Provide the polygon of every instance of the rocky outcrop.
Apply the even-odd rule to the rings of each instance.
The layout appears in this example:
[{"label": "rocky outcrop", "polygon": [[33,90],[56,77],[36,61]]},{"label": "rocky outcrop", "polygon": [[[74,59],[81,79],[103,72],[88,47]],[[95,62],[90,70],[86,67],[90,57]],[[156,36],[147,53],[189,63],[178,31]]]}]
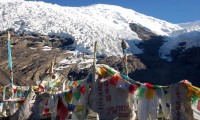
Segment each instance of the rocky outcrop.
[{"label": "rocky outcrop", "polygon": [[[170,52],[172,56],[174,61],[168,62],[160,58],[159,53],[159,49],[163,42],[164,38],[160,36],[151,36],[149,33],[149,37],[138,45],[139,48],[143,49],[143,53],[136,55],[128,55],[128,61],[129,77],[136,80],[143,82],[148,82],[154,84],[166,85],[174,83],[184,79],[187,79],[197,86],[200,86],[200,84],[198,81],[200,77],[200,48],[196,47],[184,50],[184,43],[180,43],[180,46],[183,46]],[[49,67],[52,61],[59,61],[70,56],[74,56],[72,54],[64,52],[58,45],[53,46],[53,50],[48,51],[44,51],[40,48],[47,44],[43,41],[48,41],[49,36],[34,35],[34,37],[38,37],[38,39],[33,39],[33,36],[27,36],[22,37],[18,35],[13,32],[11,41],[12,47],[13,66],[14,78],[14,83],[21,85],[30,85],[35,84],[35,81],[39,80],[45,73]],[[7,57],[6,34],[1,33],[0,42],[0,84],[4,85],[9,83],[9,73],[7,64]],[[91,69],[89,68],[80,69],[79,63],[75,63],[77,64],[67,65],[68,67],[60,71],[64,76],[68,77],[68,79],[78,80],[86,78],[91,71]],[[123,67],[121,58],[114,56],[104,57],[98,58],[98,64],[106,64],[122,72]],[[38,41],[39,46],[33,46],[38,49],[30,49],[30,44]],[[61,45],[67,45],[72,44],[72,41],[68,43],[63,43],[63,38],[58,40],[63,44]],[[87,66],[87,64],[84,65]]]},{"label": "rocky outcrop", "polygon": [[143,40],[147,40],[151,39],[152,36],[157,36],[155,33],[151,32],[152,31],[148,29],[143,26],[140,25],[135,23],[129,23],[129,28],[130,26],[131,30],[137,33],[138,37],[142,39]]},{"label": "rocky outcrop", "polygon": [[[99,59],[100,60],[96,63],[101,64],[106,64],[110,66],[119,71],[123,71],[122,60],[123,59],[115,56],[112,56],[110,57]],[[145,63],[144,65],[140,60],[141,59],[139,59],[135,56],[130,55],[127,59],[128,63],[129,72],[135,72],[137,70],[141,70],[146,69]]]},{"label": "rocky outcrop", "polygon": [[[13,69],[14,75],[14,81],[16,84],[23,85],[32,85],[36,83],[34,82],[40,79],[40,75],[45,73],[49,67],[51,62],[54,61],[59,61],[63,59],[72,55],[73,54],[69,54],[65,53],[60,49],[54,49],[49,51],[45,51],[40,48],[45,45],[45,41],[48,41],[48,36],[39,36],[38,34],[38,38],[34,38],[33,36],[26,36],[22,37],[12,32],[11,42],[12,48]],[[2,34],[0,38],[1,42],[0,47],[0,65],[1,69],[0,70],[1,84],[7,84],[9,81],[9,77],[7,57],[7,44],[6,46],[7,41],[6,38],[7,38],[6,34]],[[38,42],[38,46],[31,46],[29,45],[35,43],[37,42]],[[36,49],[31,49],[30,47],[34,47]]]},{"label": "rocky outcrop", "polygon": [[20,45],[22,47],[35,47],[40,48],[44,46],[47,46],[55,48],[61,48],[69,46],[74,44],[74,42],[73,38],[66,38],[54,35],[42,35],[38,33],[26,34],[24,32],[24,34],[13,31],[15,30],[9,29],[6,31],[0,32],[0,45],[4,44],[6,43],[7,35],[7,31],[10,30],[11,36],[12,36],[11,43],[14,45]]},{"label": "rocky outcrop", "polygon": [[[179,48],[175,50],[171,51],[172,56],[174,61],[168,62],[160,58],[159,53],[159,49],[162,44],[163,44],[164,38],[160,36],[153,36],[155,37],[151,37],[151,39],[142,42],[137,46],[142,49],[143,49],[143,53],[138,55],[136,55],[139,59],[141,63],[145,65],[145,69],[137,70],[133,71],[135,72],[130,72],[129,75],[131,78],[136,79],[142,82],[148,82],[154,84],[167,85],[172,84],[176,82],[178,82],[184,79],[191,81],[194,85],[199,86],[200,86],[200,84],[198,81],[200,77],[200,73],[199,69],[200,57],[199,59],[200,53],[200,48],[194,48],[188,49],[183,51],[183,48]],[[184,43],[180,44],[184,46]]]}]

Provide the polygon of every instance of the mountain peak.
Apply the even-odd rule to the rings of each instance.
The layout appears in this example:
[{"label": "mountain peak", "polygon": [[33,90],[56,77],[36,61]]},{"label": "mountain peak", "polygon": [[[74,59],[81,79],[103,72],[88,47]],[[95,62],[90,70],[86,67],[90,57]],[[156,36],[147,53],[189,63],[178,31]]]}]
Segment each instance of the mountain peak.
[{"label": "mountain peak", "polygon": [[67,38],[70,38],[74,40],[74,45],[77,51],[85,52],[91,54],[93,50],[94,41],[98,41],[99,45],[98,53],[101,54],[114,55],[118,55],[122,54],[121,48],[120,44],[121,42],[120,38],[124,39],[131,44],[131,50],[135,55],[143,52],[135,45],[142,41],[138,36],[139,35],[130,29],[129,24],[134,23],[140,25],[154,33],[158,35],[170,35],[172,31],[181,29],[178,25],[172,24],[165,21],[141,14],[132,10],[117,6],[113,5],[97,4],[91,6],[81,7],[64,7],[48,3],[32,1],[16,0],[7,0],[10,2],[4,2],[4,0],[0,0],[0,15],[2,16],[0,19],[0,30],[3,31],[7,30],[9,28],[13,28],[16,32],[23,33],[38,33],[46,35],[54,35]]}]

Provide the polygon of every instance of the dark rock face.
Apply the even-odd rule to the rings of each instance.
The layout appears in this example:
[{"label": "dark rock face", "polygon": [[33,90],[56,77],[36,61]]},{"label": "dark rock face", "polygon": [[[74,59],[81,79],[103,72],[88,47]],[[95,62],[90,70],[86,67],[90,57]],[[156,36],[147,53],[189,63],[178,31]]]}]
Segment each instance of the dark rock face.
[{"label": "dark rock face", "polygon": [[142,26],[135,23],[129,23],[129,28],[130,26],[131,30],[137,33],[138,37],[142,39],[143,40],[147,40],[151,39],[152,36],[158,36],[156,34],[151,32],[151,31],[147,29]]},{"label": "dark rock face", "polygon": [[139,59],[141,63],[145,65],[145,69],[143,69],[132,71],[129,72],[129,77],[138,80],[142,82],[148,82],[153,84],[168,85],[182,80],[185,79],[189,80],[193,84],[197,86],[200,86],[200,82],[198,82],[198,81],[200,77],[200,68],[199,70],[200,62],[200,49],[199,47],[195,47],[188,49],[184,50],[185,46],[184,42],[180,43],[178,48],[174,50],[171,51],[171,55],[173,59],[173,61],[172,62],[168,62],[164,60],[162,60],[159,56],[159,49],[163,43],[164,42],[164,38],[146,30],[141,26],[133,23],[130,23],[130,29],[137,33],[140,38],[144,40],[144,41],[139,44],[138,47],[142,49],[143,49],[143,54],[135,55]]},{"label": "dark rock face", "polygon": [[[96,63],[99,64],[106,64],[110,66],[119,71],[123,71],[122,60],[122,58],[117,58],[116,56],[112,56],[110,57],[99,59],[100,60]],[[129,72],[133,72],[137,70],[141,70],[146,69],[146,66],[139,60],[141,59],[139,59],[135,56],[128,56],[128,60],[127,58],[128,64]]]},{"label": "dark rock face", "polygon": [[142,82],[148,82],[154,84],[167,85],[175,83],[185,79],[189,80],[193,84],[200,87],[200,83],[198,82],[200,75],[200,68],[199,70],[200,62],[200,48],[194,48],[188,49],[184,51],[179,47],[177,50],[173,50],[171,53],[173,58],[173,62],[168,62],[164,60],[162,60],[159,56],[159,49],[160,47],[163,43],[163,37],[155,36],[154,37],[139,44],[138,47],[144,49],[143,54],[136,55],[140,60],[140,62],[146,66],[145,69],[141,69],[141,70],[136,69],[135,71],[129,73],[129,77],[138,80]]}]

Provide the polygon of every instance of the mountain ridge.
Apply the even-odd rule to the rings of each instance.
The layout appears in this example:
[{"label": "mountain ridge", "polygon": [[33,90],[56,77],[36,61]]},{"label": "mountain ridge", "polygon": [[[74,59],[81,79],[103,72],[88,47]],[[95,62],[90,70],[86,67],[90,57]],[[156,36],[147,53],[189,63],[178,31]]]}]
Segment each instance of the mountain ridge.
[{"label": "mountain ridge", "polygon": [[[120,47],[121,39],[124,39],[128,41],[134,41],[134,43],[130,46],[134,54],[141,54],[142,50],[137,47],[137,44],[141,42],[141,40],[135,32],[130,29],[129,23],[135,23],[142,26],[147,28],[156,34],[161,35],[169,35],[172,31],[182,29],[177,25],[171,23],[138,13],[130,9],[126,9],[118,6],[110,5],[98,4],[90,6],[82,7],[63,7],[58,5],[54,5],[49,3],[30,1],[23,1],[25,0],[16,1],[11,0],[7,2],[0,2],[1,5],[0,12],[2,16],[0,27],[2,31],[6,30],[8,28],[13,28],[19,32],[33,33],[38,33],[46,35],[57,35],[63,37],[70,38],[74,40],[74,45],[76,48],[77,52],[84,52],[88,54],[92,54],[93,47],[94,45],[94,41],[98,41],[99,47],[98,54],[115,55],[119,56],[123,54],[119,49]],[[112,45],[112,47],[109,46]]]}]

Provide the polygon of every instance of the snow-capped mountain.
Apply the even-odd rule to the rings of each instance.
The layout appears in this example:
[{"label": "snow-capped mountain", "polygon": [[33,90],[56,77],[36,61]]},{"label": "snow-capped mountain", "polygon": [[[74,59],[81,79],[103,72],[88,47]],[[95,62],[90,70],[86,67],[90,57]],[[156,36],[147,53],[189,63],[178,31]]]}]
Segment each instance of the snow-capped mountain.
[{"label": "snow-capped mountain", "polygon": [[161,35],[168,36],[174,31],[183,29],[177,25],[173,24],[148,16],[141,14],[130,9],[126,9],[118,6],[110,5],[99,4],[85,7],[63,7],[58,5],[41,2],[32,1],[16,0],[0,0],[0,30],[3,31],[9,28],[13,28],[16,30],[14,31],[30,33],[34,32],[39,33],[46,35],[58,35],[58,36],[71,38],[75,41],[74,45],[77,51],[80,52],[92,53],[93,49],[94,41],[98,41],[98,50],[99,54],[116,55],[121,54],[121,38],[131,42],[130,51],[135,54],[143,53],[141,52],[143,51],[136,46],[141,41],[137,34],[130,29],[129,23],[135,23],[144,27],[156,34]]},{"label": "snow-capped mountain", "polygon": [[182,50],[184,51],[188,49],[189,48],[196,47],[200,47],[200,21],[195,21],[197,22],[193,22],[178,24],[182,29],[175,31],[171,34],[171,36],[166,37],[165,41],[166,41],[161,47],[159,51],[160,55],[160,57],[163,59],[167,59],[165,60],[170,61],[174,58],[171,57],[171,50],[180,49],[178,48],[183,48]]},{"label": "snow-capped mountain", "polygon": [[165,40],[167,41],[161,46],[159,51],[160,55],[161,58],[167,60],[167,61],[171,61],[173,58],[171,56],[171,50],[173,50],[177,49],[182,48],[182,51],[184,51],[188,49],[189,48],[196,47],[200,47],[200,32],[196,31],[192,31],[194,32],[191,32],[180,34],[176,36],[171,37],[167,37]]},{"label": "snow-capped mountain", "polygon": [[189,31],[200,31],[200,21],[194,21],[196,22],[191,22],[178,24],[179,26],[183,28],[188,30]]}]

